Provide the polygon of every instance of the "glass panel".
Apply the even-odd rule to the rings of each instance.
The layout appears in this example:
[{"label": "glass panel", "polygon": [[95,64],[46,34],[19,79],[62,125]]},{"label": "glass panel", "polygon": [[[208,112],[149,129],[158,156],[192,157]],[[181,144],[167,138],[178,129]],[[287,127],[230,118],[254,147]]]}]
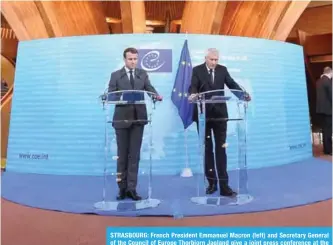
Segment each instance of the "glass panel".
[{"label": "glass panel", "polygon": [[[153,147],[152,134],[152,126],[153,114],[156,104],[156,95],[147,91],[129,90],[124,91],[117,91],[105,94],[101,96],[104,112],[105,110],[105,157],[103,183],[101,192],[102,196],[101,200],[93,204],[96,210],[103,211],[115,211],[124,212],[133,211],[156,207],[160,204],[160,200],[152,198],[153,185],[152,182],[152,158],[151,156]],[[144,154],[148,153],[148,160],[141,161],[143,141],[148,141],[148,149],[145,150]],[[147,113],[147,117],[143,116]]]},{"label": "glass panel", "polygon": [[[240,90],[231,90],[214,90],[199,94],[192,102],[196,104],[198,109],[199,135],[199,147],[200,157],[196,171],[203,174],[197,175],[197,187],[196,196],[191,197],[191,201],[197,204],[208,205],[241,205],[252,201],[252,196],[248,194],[247,185],[246,143],[246,112],[247,106],[246,97],[246,93]],[[235,152],[237,160],[236,175],[236,179],[230,180],[227,165],[228,167],[228,152]],[[227,130],[231,125],[234,129],[235,137],[231,139],[228,139]],[[227,144],[229,140],[233,143],[231,145]],[[236,183],[232,187],[231,183]]]}]

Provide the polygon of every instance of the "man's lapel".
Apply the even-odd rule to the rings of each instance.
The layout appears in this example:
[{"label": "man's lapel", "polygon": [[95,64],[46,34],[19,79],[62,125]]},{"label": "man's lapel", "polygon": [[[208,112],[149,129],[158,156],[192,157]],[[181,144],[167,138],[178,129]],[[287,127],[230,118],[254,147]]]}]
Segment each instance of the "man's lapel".
[{"label": "man's lapel", "polygon": [[221,80],[222,82],[221,76],[221,74],[222,76],[221,71],[217,65],[215,69],[215,73],[214,82],[215,86],[217,85],[219,88],[221,85]]},{"label": "man's lapel", "polygon": [[141,79],[140,74],[138,69],[135,69],[134,80],[134,89],[136,89],[136,90],[140,88]]},{"label": "man's lapel", "polygon": [[125,67],[124,67],[120,70],[121,74],[121,82],[124,84],[122,85],[128,89],[132,89],[132,87],[130,81],[126,72]]},{"label": "man's lapel", "polygon": [[214,85],[211,80],[210,77],[206,64],[204,62],[202,72],[203,72],[205,81],[203,82],[207,83],[210,88],[210,90],[214,89]]}]

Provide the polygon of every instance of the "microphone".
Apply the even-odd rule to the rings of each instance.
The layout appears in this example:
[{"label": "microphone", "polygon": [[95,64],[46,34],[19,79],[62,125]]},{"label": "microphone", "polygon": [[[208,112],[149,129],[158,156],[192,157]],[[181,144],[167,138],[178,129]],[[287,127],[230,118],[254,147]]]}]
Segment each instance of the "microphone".
[{"label": "microphone", "polygon": [[103,104],[107,99],[107,94],[106,96],[108,88],[106,88],[103,93],[104,94],[102,94],[98,97],[102,100]]},{"label": "microphone", "polygon": [[[196,94],[200,93],[202,88],[203,88],[204,84],[205,83],[201,84],[201,85],[197,91],[197,93]],[[200,114],[202,114],[202,105],[200,102]],[[190,91],[188,91],[190,95],[190,98],[192,94],[190,94]]]},{"label": "microphone", "polygon": [[159,95],[153,95],[152,98],[154,103],[157,101],[162,101],[163,99],[163,97]]},{"label": "microphone", "polygon": [[[205,84],[204,83],[202,84],[201,85],[197,91],[197,94],[201,92],[201,90]],[[190,95],[191,95],[191,94],[190,93]]]},{"label": "microphone", "polygon": [[153,96],[152,94],[153,108],[154,109],[155,109],[155,105],[157,101],[162,101],[162,96],[154,94]]},{"label": "microphone", "polygon": [[[198,90],[198,94],[199,93],[203,92],[201,91],[205,84],[206,83],[202,83]],[[203,109],[201,101],[200,103],[200,114],[204,113],[203,112]]]},{"label": "microphone", "polygon": [[200,94],[201,90],[205,84],[206,83],[202,83],[202,84],[199,89],[198,91]]},{"label": "microphone", "polygon": [[105,92],[98,97],[101,99],[103,106],[103,110],[105,107],[105,103],[107,100],[107,92],[108,88],[107,88],[103,91]]}]

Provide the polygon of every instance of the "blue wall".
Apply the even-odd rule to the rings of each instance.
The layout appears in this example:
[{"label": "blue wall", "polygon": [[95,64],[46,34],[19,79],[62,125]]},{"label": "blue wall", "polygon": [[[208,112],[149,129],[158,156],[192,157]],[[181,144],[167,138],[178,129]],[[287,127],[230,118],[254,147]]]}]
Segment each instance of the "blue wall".
[{"label": "blue wall", "polygon": [[[185,36],[180,34],[142,35],[124,35],[107,35],[58,38],[21,42],[19,46],[11,118],[7,165],[8,171],[15,171],[39,173],[85,175],[98,175],[102,173],[104,161],[104,115],[98,97],[104,90],[108,83],[111,72],[123,66],[122,53],[126,47],[133,46],[141,50],[148,49],[171,49],[161,56],[160,62],[166,57],[165,63],[160,69],[149,73],[151,82],[165,99],[158,107],[154,115],[153,133],[154,141],[154,173],[178,174],[186,162],[182,124],[170,99],[179,59]],[[280,42],[260,39],[207,35],[188,35],[188,42],[193,66],[203,63],[205,49],[215,47],[220,50],[220,63],[226,65],[233,78],[251,93],[252,99],[248,109],[248,168],[259,168],[286,164],[312,156],[312,152],[303,54],[301,46]],[[237,164],[235,129],[234,123],[228,123],[228,153],[229,169],[234,169]],[[194,172],[198,171],[197,136],[195,124],[188,131],[190,164]],[[146,130],[142,151],[142,159],[139,172],[145,174],[148,169],[148,130]],[[116,163],[109,159],[108,168],[110,172],[115,172]],[[114,140],[110,150],[116,151]],[[149,64],[146,59],[144,64]]]}]

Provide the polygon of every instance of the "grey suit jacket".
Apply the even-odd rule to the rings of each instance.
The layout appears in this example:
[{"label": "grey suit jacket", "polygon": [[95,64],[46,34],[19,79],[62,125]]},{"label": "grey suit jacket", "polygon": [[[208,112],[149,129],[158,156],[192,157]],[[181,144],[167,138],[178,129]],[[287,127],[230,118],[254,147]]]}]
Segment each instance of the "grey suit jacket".
[{"label": "grey suit jacket", "polygon": [[[204,63],[193,68],[191,83],[189,90],[190,94],[203,92],[221,89],[225,89],[226,84],[228,88],[242,91],[243,90],[234,80],[230,75],[226,67],[221,65],[217,65],[215,69],[215,73],[214,84],[212,84],[210,80],[208,70],[207,72],[206,64]],[[228,118],[227,104],[223,103],[214,105],[210,104],[206,105],[206,118]],[[193,119],[196,123],[198,120],[198,111],[196,106],[194,106]],[[240,95],[234,94],[238,97]]]},{"label": "grey suit jacket", "polygon": [[[112,73],[109,83],[108,91],[111,92],[115,91],[132,90],[143,90],[158,94],[155,88],[151,84],[149,80],[148,74],[142,69],[136,68],[134,76],[134,87],[133,89],[124,67],[123,68]],[[130,121],[135,120],[135,116],[136,114],[136,119],[141,120],[147,120],[147,110],[145,105],[117,105],[113,117],[113,121],[112,125],[115,129],[120,128],[127,128],[131,126],[133,122]],[[141,122],[144,126],[148,122]],[[123,122],[124,120],[128,120],[128,122]]]}]

